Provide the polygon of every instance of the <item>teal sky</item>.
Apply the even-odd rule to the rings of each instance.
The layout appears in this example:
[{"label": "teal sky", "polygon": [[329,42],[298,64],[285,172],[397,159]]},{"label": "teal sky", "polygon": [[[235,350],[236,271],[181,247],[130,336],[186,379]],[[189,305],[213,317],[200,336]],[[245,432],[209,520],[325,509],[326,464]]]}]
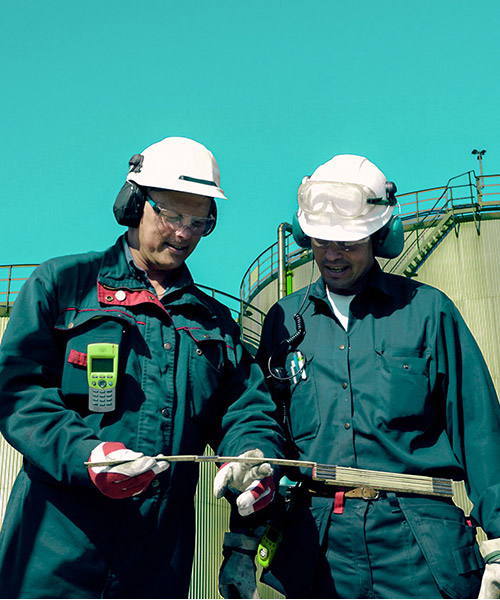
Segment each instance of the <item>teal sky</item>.
[{"label": "teal sky", "polygon": [[299,181],[336,153],[365,154],[396,184],[400,193],[447,184],[448,178],[480,167],[471,149],[487,149],[482,166],[485,173],[500,173],[500,77],[500,3],[496,0],[256,0],[249,2],[234,0],[3,0],[0,19],[1,93],[0,171],[2,184],[0,264],[38,263],[56,255],[104,249],[124,230],[113,221],[112,204],[125,178],[129,157],[170,134],[191,137],[211,148],[221,169],[221,185],[230,200],[219,202],[219,222],[213,234],[202,241],[188,263],[197,282],[238,296],[241,278],[256,256],[276,241],[278,224],[291,220]]}]

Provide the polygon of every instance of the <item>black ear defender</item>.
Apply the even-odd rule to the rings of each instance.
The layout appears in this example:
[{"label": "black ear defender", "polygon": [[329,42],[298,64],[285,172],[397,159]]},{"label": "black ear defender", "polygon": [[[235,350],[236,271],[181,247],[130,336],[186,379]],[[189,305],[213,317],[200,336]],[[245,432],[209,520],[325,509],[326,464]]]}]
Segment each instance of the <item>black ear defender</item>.
[{"label": "black ear defender", "polygon": [[[113,211],[118,224],[130,227],[137,227],[141,219],[146,198],[144,193],[138,185],[131,181],[126,181],[118,194],[113,207]],[[144,156],[140,154],[135,154],[129,161],[129,173],[134,172],[141,172],[142,166],[144,160]]]},{"label": "black ear defender", "polygon": [[216,202],[214,198],[211,198],[210,207],[209,211],[208,216],[213,216],[214,220],[211,224],[207,229],[203,235],[205,237],[212,233],[215,228],[217,220],[217,206]]}]

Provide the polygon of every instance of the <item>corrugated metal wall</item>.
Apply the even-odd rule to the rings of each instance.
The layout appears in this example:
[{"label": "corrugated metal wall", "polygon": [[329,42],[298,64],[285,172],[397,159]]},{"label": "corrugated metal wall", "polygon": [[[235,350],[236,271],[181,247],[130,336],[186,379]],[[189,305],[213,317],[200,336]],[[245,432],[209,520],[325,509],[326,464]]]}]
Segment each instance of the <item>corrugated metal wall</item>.
[{"label": "corrugated metal wall", "polygon": [[[21,465],[21,457],[6,441],[0,434],[0,527],[3,521],[4,514],[11,488]],[[0,317],[0,342],[2,338],[8,321],[8,317]]]}]

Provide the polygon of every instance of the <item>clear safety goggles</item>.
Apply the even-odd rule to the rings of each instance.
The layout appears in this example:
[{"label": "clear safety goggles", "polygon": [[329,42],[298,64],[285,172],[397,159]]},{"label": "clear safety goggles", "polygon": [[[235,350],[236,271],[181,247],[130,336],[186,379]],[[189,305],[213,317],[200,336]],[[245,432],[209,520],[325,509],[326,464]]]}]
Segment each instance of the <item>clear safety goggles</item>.
[{"label": "clear safety goggles", "polygon": [[188,227],[193,235],[206,236],[213,230],[215,223],[215,216],[203,217],[193,216],[176,212],[166,208],[160,205],[148,195],[147,200],[159,218],[163,229],[170,229],[178,231]]},{"label": "clear safety goggles", "polygon": [[389,199],[377,197],[371,189],[360,184],[336,182],[316,181],[307,180],[300,185],[298,192],[298,203],[303,212],[310,215],[322,213],[334,213],[342,218],[354,219],[362,217],[371,211],[374,205],[389,205]]}]

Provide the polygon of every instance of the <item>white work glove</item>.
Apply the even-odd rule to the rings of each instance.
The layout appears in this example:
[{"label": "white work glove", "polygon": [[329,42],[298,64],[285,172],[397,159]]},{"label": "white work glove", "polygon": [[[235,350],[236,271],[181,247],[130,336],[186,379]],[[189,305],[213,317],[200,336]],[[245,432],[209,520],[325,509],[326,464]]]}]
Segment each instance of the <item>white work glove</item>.
[{"label": "white work glove", "polygon": [[486,564],[482,579],[481,586],[478,598],[483,599],[500,599],[500,538],[493,539],[480,542],[480,548]]},{"label": "white work glove", "polygon": [[121,499],[137,495],[145,490],[156,475],[168,469],[170,464],[166,461],[159,463],[153,458],[144,456],[144,454],[127,449],[121,442],[103,442],[94,449],[89,458],[89,462],[100,462],[120,460],[131,460],[120,465],[114,466],[99,466],[88,468],[89,476],[101,493],[113,499]]},{"label": "white work glove", "polygon": [[[272,466],[268,463],[255,463],[250,460],[242,462],[229,462],[221,466],[214,480],[214,493],[217,498],[221,498],[229,487],[241,492],[236,501],[240,515],[247,516],[267,506],[273,500],[275,489]],[[263,458],[262,450],[255,449],[244,452],[240,457],[257,458]]]},{"label": "white work glove", "polygon": [[259,544],[259,538],[255,537],[251,537],[240,533],[225,533],[223,547],[223,551],[224,559],[219,572],[219,591],[222,597],[226,599],[237,598],[249,598],[256,599],[260,598],[257,588],[256,577],[256,567],[254,558]]}]

